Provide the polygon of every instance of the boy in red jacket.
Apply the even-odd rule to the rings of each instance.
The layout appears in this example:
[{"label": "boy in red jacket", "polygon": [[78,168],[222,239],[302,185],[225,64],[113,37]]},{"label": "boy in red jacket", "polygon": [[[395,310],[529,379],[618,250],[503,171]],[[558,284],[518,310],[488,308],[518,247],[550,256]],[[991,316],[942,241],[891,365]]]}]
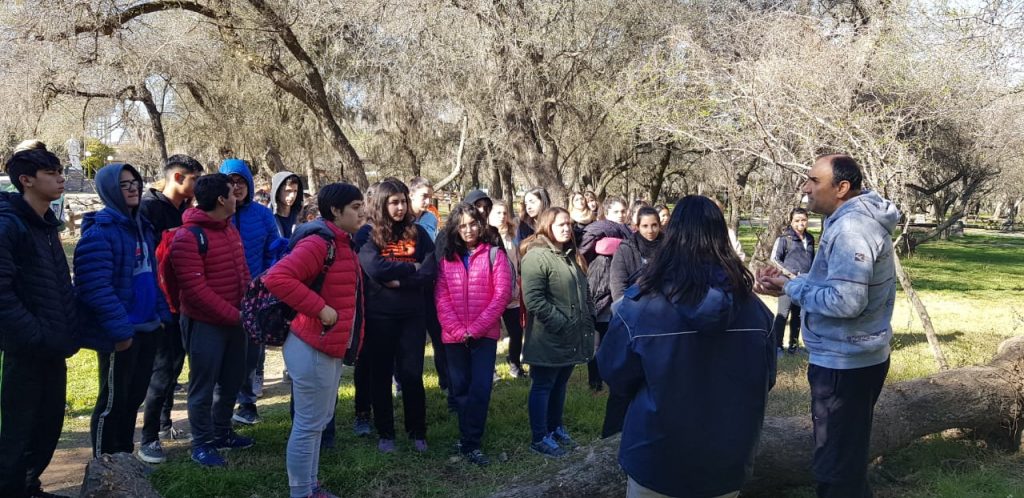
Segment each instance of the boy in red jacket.
[{"label": "boy in red jacket", "polygon": [[[322,219],[298,226],[292,235],[288,254],[264,275],[263,281],[270,292],[298,312],[281,351],[291,378],[295,412],[286,453],[286,462],[291,497],[317,497],[334,496],[319,487],[317,476],[322,431],[333,417],[343,360],[349,348],[358,348],[363,329],[362,274],[357,256],[352,247],[351,235],[364,224],[363,197],[358,188],[343,182],[324,186],[318,193],[318,204]],[[332,249],[335,256],[322,280],[318,291],[310,288],[323,271]]]},{"label": "boy in red jacket", "polygon": [[[251,447],[253,439],[238,435],[230,428],[234,398],[245,375],[246,336],[240,324],[240,303],[250,279],[244,251],[238,231],[228,222],[237,207],[227,176],[219,173],[202,176],[196,182],[194,192],[198,208],[189,208],[183,215],[183,228],[175,232],[170,251],[171,265],[180,290],[181,328],[190,365],[188,401],[188,417],[192,432],[192,459],[204,467],[219,467],[227,465],[217,450]],[[205,246],[205,253],[201,254],[200,246]]]}]

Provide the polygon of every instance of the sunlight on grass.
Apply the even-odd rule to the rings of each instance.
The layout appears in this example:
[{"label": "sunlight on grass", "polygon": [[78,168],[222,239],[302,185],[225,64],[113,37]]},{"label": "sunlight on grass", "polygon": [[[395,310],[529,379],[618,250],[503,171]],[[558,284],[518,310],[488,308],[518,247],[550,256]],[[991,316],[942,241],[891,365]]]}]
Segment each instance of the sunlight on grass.
[{"label": "sunlight on grass", "polygon": [[[429,452],[422,455],[412,452],[410,442],[401,435],[402,401],[396,401],[396,427],[400,431],[397,454],[386,456],[375,451],[376,439],[357,439],[351,432],[354,393],[350,368],[346,370],[339,393],[337,448],[323,451],[320,476],[327,488],[340,495],[380,497],[409,496],[441,497],[482,496],[520,477],[542,472],[553,463],[528,452],[529,434],[526,401],[530,381],[509,379],[502,345],[497,368],[503,379],[495,385],[483,447],[494,463],[483,471],[455,459],[452,447],[458,436],[457,425],[438,389],[429,345],[424,381],[427,388]],[[953,367],[986,363],[1002,340],[1024,332],[1024,238],[971,234],[965,238],[927,244],[905,263],[937,329],[944,353]],[[896,480],[874,484],[879,497],[989,497],[1024,496],[1024,461],[965,441],[951,441],[934,435],[882,460],[882,468]],[[238,430],[257,439],[256,448],[228,454],[229,471],[200,470],[188,460],[186,443],[169,442],[170,463],[159,466],[151,479],[165,497],[240,496],[256,498],[286,495],[287,487],[284,456],[289,428],[287,390],[271,387],[259,404],[263,423]],[[931,374],[938,371],[918,320],[902,292],[898,296],[893,322],[895,333],[889,383]],[[579,366],[571,380],[565,416],[568,428],[581,443],[595,440],[600,430],[607,395],[592,395],[587,387],[585,366]],[[805,357],[786,355],[780,362],[778,383],[770,395],[769,415],[808,415],[809,405]],[[69,361],[69,427],[86,427],[97,389],[95,352],[81,352]],[[811,487],[788,490],[784,496],[813,497]],[[749,255],[754,247],[749,228],[739,234]],[[774,299],[764,299],[774,311]]]}]

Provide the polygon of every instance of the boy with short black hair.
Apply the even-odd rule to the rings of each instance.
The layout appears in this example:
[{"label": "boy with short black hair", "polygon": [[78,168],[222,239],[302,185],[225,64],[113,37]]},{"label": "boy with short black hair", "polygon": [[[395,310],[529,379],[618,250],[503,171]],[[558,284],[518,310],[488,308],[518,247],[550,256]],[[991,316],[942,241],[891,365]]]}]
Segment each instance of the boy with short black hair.
[{"label": "boy with short black hair", "polygon": [[[175,386],[183,368],[185,356],[179,323],[181,318],[174,309],[172,320],[166,325],[162,342],[158,347],[144,404],[143,425],[138,457],[142,461],[153,464],[163,463],[166,459],[159,439],[177,439],[187,437],[187,433],[174,428],[171,419]],[[191,206],[196,181],[203,172],[203,165],[189,155],[177,154],[166,159],[164,170],[164,185],[162,190],[150,188],[143,195],[139,209],[141,214],[152,223],[155,235],[155,242],[157,246],[167,230],[181,226],[183,213]]]},{"label": "boy with short black hair", "polygon": [[248,340],[241,326],[240,303],[250,281],[250,277],[241,240],[230,220],[235,211],[237,199],[232,193],[228,177],[222,173],[200,176],[195,185],[196,208],[187,209],[183,217],[183,228],[174,233],[170,253],[171,266],[179,293],[182,332],[190,364],[188,403],[188,413],[192,434],[192,459],[205,467],[221,467],[227,465],[219,453],[220,449],[247,448],[254,444],[252,439],[238,435],[230,428],[234,398],[245,374],[245,351]]},{"label": "boy with short black hair", "polygon": [[67,378],[66,359],[76,353],[75,326],[77,318],[74,292],[68,265],[58,233],[60,222],[50,209],[50,203],[60,198],[64,188],[61,163],[41,142],[30,142],[19,148],[6,163],[6,170],[18,193],[0,193],[0,496],[16,498],[54,496],[43,492],[39,478],[51,461],[63,426]]}]

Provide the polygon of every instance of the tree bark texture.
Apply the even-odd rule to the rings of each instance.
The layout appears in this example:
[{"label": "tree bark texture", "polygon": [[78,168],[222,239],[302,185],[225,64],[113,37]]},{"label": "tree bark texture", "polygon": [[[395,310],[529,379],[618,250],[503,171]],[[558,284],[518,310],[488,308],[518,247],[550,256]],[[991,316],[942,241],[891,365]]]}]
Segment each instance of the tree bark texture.
[{"label": "tree bark texture", "polygon": [[905,293],[912,304],[922,323],[927,340],[940,370],[949,370],[949,365],[943,353],[933,325],[926,307],[915,290],[908,274],[902,264],[898,255],[894,253],[893,255],[895,264],[896,273],[900,283]]},{"label": "tree bark texture", "polygon": [[[1012,448],[1020,448],[1022,401],[1024,397],[1024,337],[1015,337],[1002,342],[994,359],[987,364],[944,371],[926,377],[886,385],[875,408],[871,447],[872,458],[903,448],[922,437],[951,429],[972,429],[981,434],[999,434]],[[617,436],[581,448],[547,472],[518,480],[491,496],[497,498],[557,497],[577,496],[598,497],[620,497],[624,495],[626,478],[616,462],[619,440]],[[810,484],[813,479],[810,472],[813,448],[811,416],[807,414],[793,417],[766,417],[755,463],[754,475],[743,488],[745,492],[778,497],[777,490],[784,487]]]}]

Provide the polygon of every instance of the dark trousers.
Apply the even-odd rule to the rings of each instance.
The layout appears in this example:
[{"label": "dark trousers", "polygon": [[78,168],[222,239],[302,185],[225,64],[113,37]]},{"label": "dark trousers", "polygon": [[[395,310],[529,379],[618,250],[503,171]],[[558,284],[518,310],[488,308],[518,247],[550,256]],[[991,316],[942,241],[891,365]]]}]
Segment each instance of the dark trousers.
[{"label": "dark trousers", "polygon": [[[600,389],[603,382],[597,366],[596,358],[590,360],[587,365],[588,369],[588,382],[591,388],[596,389]],[[597,351],[607,332],[609,326],[609,322],[595,322],[595,329],[597,333],[595,336],[595,351]]]},{"label": "dark trousers", "polygon": [[392,392],[391,387],[392,377],[396,377],[402,388],[405,430],[412,439],[424,439],[426,435],[425,404],[425,394],[422,380],[425,347],[424,320],[423,315],[411,315],[403,317],[367,317],[364,354],[370,355],[372,409],[377,433],[381,439],[394,439],[395,435]]},{"label": "dark trousers", "polygon": [[813,473],[818,484],[817,495],[822,498],[870,498],[872,494],[867,479],[869,447],[874,407],[886,378],[890,363],[888,359],[881,364],[857,369],[839,370],[809,364],[807,373],[811,391],[813,430],[815,447],[812,468]]},{"label": "dark trousers", "polygon": [[355,364],[353,374],[355,413],[357,417],[369,417],[372,409],[371,384],[371,370],[370,366],[371,362],[367,350],[365,343]]},{"label": "dark trousers", "polygon": [[773,326],[773,333],[775,337],[777,347],[782,349],[784,341],[785,327],[788,318],[790,326],[789,341],[789,347],[795,347],[799,346],[801,326],[801,308],[795,303],[791,303],[786,313],[781,312],[776,314]]},{"label": "dark trousers", "polygon": [[503,312],[502,319],[509,337],[508,346],[507,362],[515,365],[521,367],[521,357],[523,345],[523,329],[520,320],[520,310],[517,306],[516,308],[508,308]]},{"label": "dark trousers", "polygon": [[256,404],[257,398],[254,389],[255,376],[259,373],[259,365],[262,357],[265,352],[265,346],[262,344],[257,344],[246,339],[246,355],[245,374],[237,396],[237,402],[240,404]]},{"label": "dark trousers", "polygon": [[532,381],[528,399],[528,411],[532,437],[532,442],[539,442],[547,435],[563,424],[563,415],[566,396],[567,385],[574,369],[574,365],[562,367],[545,367],[531,364],[530,375]]},{"label": "dark trousers", "polygon": [[192,447],[209,444],[230,434],[232,411],[235,399],[246,372],[246,352],[248,340],[242,327],[222,327],[194,320],[184,315],[181,320],[181,327],[184,335],[190,366],[188,396],[188,417],[192,432]]},{"label": "dark trousers", "polygon": [[132,453],[134,449],[134,434],[138,411],[147,394],[156,353],[163,340],[163,331],[158,330],[147,333],[139,332],[134,335],[131,346],[122,352],[98,353],[99,392],[91,418],[90,432],[94,456],[123,452]]},{"label": "dark trousers", "polygon": [[432,345],[434,365],[438,376],[440,390],[450,389],[448,369],[445,346],[442,341],[442,329],[437,316],[433,293],[429,293],[429,300],[425,306],[426,314],[426,329]]},{"label": "dark trousers", "polygon": [[461,343],[444,345],[446,349],[450,384],[450,393],[455,402],[459,423],[461,450],[465,454],[480,449],[486,422],[493,384],[493,373],[497,347],[497,340],[484,338]]},{"label": "dark trousers", "polygon": [[147,444],[158,439],[158,432],[170,429],[172,425],[171,412],[173,407],[175,386],[183,368],[185,357],[185,353],[179,321],[180,317],[175,316],[175,320],[171,323],[166,325],[161,342],[157,349],[153,365],[153,369],[144,403],[143,414],[143,425],[141,439],[141,444]]},{"label": "dark trousers", "polygon": [[39,478],[49,464],[61,434],[64,418],[67,372],[64,358],[41,358],[30,355],[19,355],[0,350],[0,496],[16,498],[26,497],[41,486]]}]

